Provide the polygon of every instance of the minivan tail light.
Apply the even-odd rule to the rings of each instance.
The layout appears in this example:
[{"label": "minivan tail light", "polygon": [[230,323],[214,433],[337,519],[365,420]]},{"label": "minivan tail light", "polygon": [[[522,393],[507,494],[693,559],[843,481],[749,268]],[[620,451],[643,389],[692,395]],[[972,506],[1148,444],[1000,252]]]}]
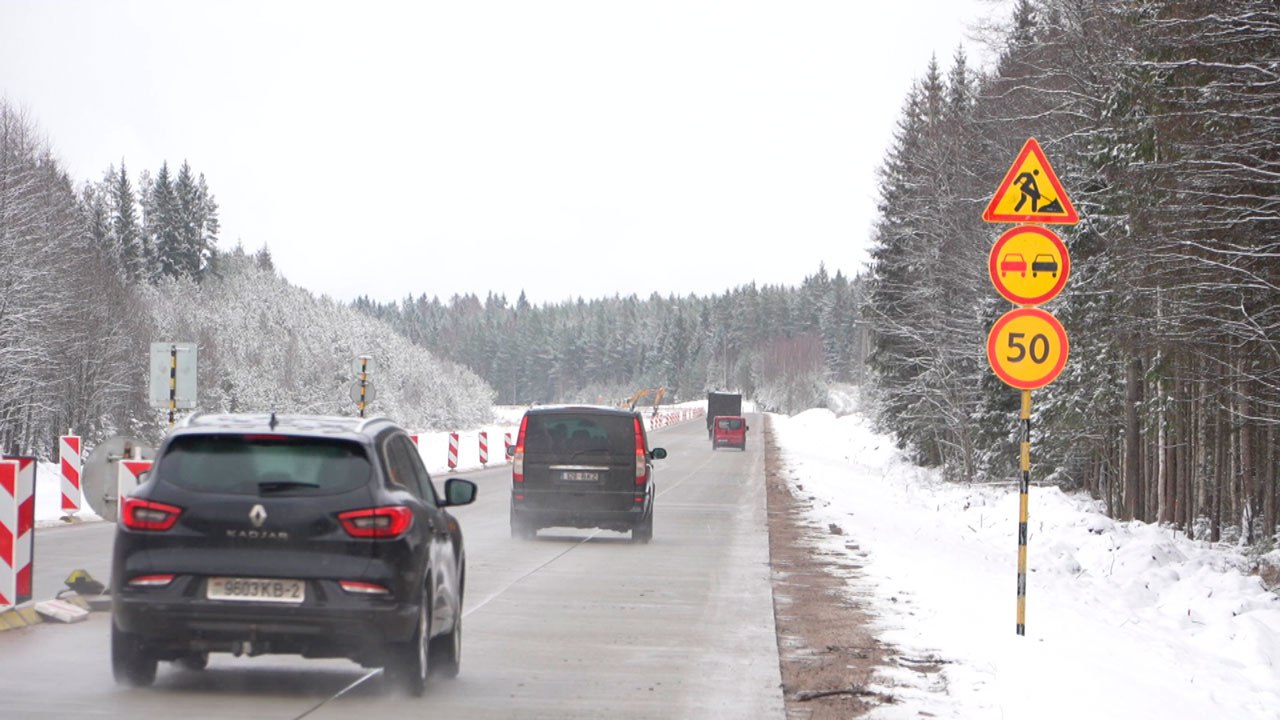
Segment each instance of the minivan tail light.
[{"label": "minivan tail light", "polygon": [[524,483],[524,469],[523,465],[525,449],[526,430],[528,421],[527,415],[522,418],[518,434],[517,441],[512,458],[512,477],[513,483]]},{"label": "minivan tail light", "polygon": [[384,506],[344,512],[338,515],[338,519],[345,531],[353,537],[367,539],[392,539],[401,536],[413,525],[413,512],[408,506]]},{"label": "minivan tail light", "polygon": [[647,454],[644,445],[644,440],[643,429],[639,417],[635,417],[633,421],[634,423],[635,447],[636,456],[635,485],[643,485],[648,481],[647,462]]},{"label": "minivan tail light", "polygon": [[177,521],[182,512],[181,508],[167,504],[131,497],[124,497],[121,502],[120,517],[125,527],[131,530],[160,532],[169,531]]}]

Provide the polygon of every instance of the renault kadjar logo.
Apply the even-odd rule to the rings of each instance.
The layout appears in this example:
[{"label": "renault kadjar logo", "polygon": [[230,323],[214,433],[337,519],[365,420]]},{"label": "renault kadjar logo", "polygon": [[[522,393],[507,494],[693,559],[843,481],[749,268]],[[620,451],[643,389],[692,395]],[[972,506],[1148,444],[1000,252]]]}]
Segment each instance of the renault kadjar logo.
[{"label": "renault kadjar logo", "polygon": [[226,534],[228,538],[244,540],[272,540],[285,541],[289,540],[289,533],[285,531],[279,531],[261,530],[267,518],[267,513],[263,505],[257,503],[251,509],[248,515],[254,529],[227,529]]}]

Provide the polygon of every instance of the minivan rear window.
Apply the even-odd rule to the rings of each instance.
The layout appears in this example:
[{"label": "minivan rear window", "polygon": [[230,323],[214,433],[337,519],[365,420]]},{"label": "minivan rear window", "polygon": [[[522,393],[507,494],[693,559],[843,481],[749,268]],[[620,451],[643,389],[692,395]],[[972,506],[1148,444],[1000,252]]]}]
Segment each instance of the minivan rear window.
[{"label": "minivan rear window", "polygon": [[725,418],[717,420],[717,425],[720,429],[729,430],[737,430],[741,428],[742,424],[742,420],[739,418]]},{"label": "minivan rear window", "polygon": [[525,432],[525,452],[532,454],[546,453],[561,456],[571,456],[596,454],[625,455],[634,455],[636,445],[634,417],[619,415],[593,415],[555,414],[529,414]]},{"label": "minivan rear window", "polygon": [[218,435],[183,435],[174,439],[160,459],[155,471],[158,479],[189,490],[201,492],[259,495],[326,494],[345,492],[367,484],[371,473],[371,466],[362,446],[353,442],[320,438],[304,438],[275,435]]}]

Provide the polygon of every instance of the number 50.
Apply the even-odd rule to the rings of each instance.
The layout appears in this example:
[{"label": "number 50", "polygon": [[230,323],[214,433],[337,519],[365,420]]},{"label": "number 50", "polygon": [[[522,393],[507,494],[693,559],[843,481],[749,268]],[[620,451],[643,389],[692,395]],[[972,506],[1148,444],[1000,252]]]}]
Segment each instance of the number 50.
[{"label": "number 50", "polygon": [[1050,353],[1050,342],[1048,337],[1042,333],[1038,333],[1032,336],[1029,343],[1025,344],[1021,341],[1027,334],[1010,332],[1008,336],[1008,347],[1016,352],[1006,357],[1009,362],[1020,362],[1029,355],[1032,362],[1039,364],[1046,362]]}]

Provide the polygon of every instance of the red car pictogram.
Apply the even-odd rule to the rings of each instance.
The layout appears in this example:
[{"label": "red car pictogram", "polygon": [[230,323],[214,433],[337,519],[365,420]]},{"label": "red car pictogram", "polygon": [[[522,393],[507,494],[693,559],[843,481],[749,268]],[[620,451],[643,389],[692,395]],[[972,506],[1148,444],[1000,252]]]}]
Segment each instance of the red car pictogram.
[{"label": "red car pictogram", "polygon": [[1009,253],[1004,256],[1000,264],[1001,277],[1003,277],[1009,272],[1019,272],[1022,277],[1026,277],[1027,263],[1023,255],[1019,253]]}]

